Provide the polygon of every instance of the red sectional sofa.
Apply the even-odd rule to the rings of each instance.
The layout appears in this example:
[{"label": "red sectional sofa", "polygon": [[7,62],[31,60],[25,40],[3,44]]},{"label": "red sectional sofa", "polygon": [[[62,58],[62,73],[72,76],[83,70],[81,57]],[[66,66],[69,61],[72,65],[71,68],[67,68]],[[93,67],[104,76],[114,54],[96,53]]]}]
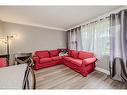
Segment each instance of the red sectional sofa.
[{"label": "red sectional sofa", "polygon": [[43,68],[52,66],[63,63],[65,65],[69,67],[79,73],[83,75],[84,76],[86,76],[94,70],[95,66],[96,58],[93,53],[82,51],[71,50],[65,49],[68,51],[68,55],[66,56],[59,56],[59,54],[61,51],[61,49],[56,49],[58,50],[50,50],[40,51],[36,51],[33,57],[33,59],[35,63],[35,68],[34,66],[35,70],[37,70]]},{"label": "red sectional sofa", "polygon": [[52,50],[48,51],[50,50],[46,50],[44,51],[36,51],[33,57],[33,59],[35,63],[35,68],[34,66],[35,70],[36,70],[47,67],[53,66],[59,64],[60,64],[64,61],[63,60],[62,56],[59,56],[59,50]]}]

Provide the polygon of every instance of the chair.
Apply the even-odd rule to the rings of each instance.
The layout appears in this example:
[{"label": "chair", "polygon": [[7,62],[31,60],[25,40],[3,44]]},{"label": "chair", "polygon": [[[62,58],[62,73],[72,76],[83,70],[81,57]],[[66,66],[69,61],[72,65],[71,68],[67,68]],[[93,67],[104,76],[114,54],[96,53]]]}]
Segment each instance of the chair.
[{"label": "chair", "polygon": [[[28,60],[27,63],[28,61],[27,66],[25,73],[22,87],[24,89],[35,89],[36,88],[36,84],[35,75],[33,69],[34,63],[32,59],[33,58],[29,58],[29,62]],[[30,74],[32,76],[32,80],[30,80]],[[31,83],[31,84],[30,86],[30,81]],[[32,81],[33,79],[33,82],[31,82]],[[30,88],[31,87],[33,88]]]},{"label": "chair", "polygon": [[29,60],[32,56],[32,53],[17,53],[13,56],[15,56],[15,64],[18,64],[16,65],[20,64],[29,63],[28,61],[31,61]]},{"label": "chair", "polygon": [[[24,77],[22,88],[25,89],[30,89],[30,87],[31,87],[29,82],[30,82],[29,78],[30,72],[33,78],[33,79],[35,82],[35,77],[33,69],[34,64],[32,59],[31,56],[32,58],[32,53],[18,53],[16,54],[15,55],[15,62],[17,65],[22,64],[23,64],[27,63],[28,66],[27,66]],[[34,81],[33,84],[32,83],[33,87],[32,85],[33,89],[35,89],[35,83]]]},{"label": "chair", "polygon": [[0,55],[0,68],[3,67],[7,67],[9,64],[8,55]]}]

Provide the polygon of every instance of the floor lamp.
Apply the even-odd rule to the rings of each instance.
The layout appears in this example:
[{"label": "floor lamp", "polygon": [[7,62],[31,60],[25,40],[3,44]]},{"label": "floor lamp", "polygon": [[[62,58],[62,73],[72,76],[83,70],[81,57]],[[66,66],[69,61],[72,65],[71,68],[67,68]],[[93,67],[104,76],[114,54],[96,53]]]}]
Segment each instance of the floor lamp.
[{"label": "floor lamp", "polygon": [[[2,39],[2,42],[5,43],[6,47],[7,54],[6,54],[2,55],[4,54],[0,55],[0,57],[6,57],[9,61],[10,55],[10,39],[15,37],[15,35],[7,35],[6,38],[1,38],[0,39]],[[3,39],[4,39],[4,40],[3,41]]]},{"label": "floor lamp", "polygon": [[8,59],[9,61],[10,55],[10,39],[15,37],[15,35],[10,35],[12,36],[8,35],[7,34],[6,39],[7,51]]}]

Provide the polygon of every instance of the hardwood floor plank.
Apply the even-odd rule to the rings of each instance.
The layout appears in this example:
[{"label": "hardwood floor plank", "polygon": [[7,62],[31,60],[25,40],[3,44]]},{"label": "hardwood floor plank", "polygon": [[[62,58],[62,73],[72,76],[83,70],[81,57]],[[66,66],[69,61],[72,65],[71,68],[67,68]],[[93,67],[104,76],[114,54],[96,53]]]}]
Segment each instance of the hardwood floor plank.
[{"label": "hardwood floor plank", "polygon": [[[52,85],[48,84],[50,85],[47,85],[47,89],[54,89],[54,87],[60,85],[58,84],[63,84],[67,81],[70,80],[78,75],[77,73],[73,73],[73,77],[72,74],[70,74],[72,75],[68,74],[71,75],[66,78],[64,78],[64,77],[59,80],[54,80],[56,81],[52,82]],[[45,87],[45,86],[44,85],[44,87]]]},{"label": "hardwood floor plank", "polygon": [[[43,77],[43,81],[42,79],[40,83],[39,81],[37,85],[38,87],[45,84],[49,84],[55,81],[56,80],[58,80],[62,78],[66,78],[66,76],[73,75],[74,74],[78,74],[76,72],[72,71],[71,72],[69,68],[68,70],[62,70],[64,71],[58,74],[54,74],[52,78],[46,77],[48,78]],[[37,79],[37,81],[38,81],[38,80]]]},{"label": "hardwood floor plank", "polygon": [[[69,68],[62,68],[61,70],[57,70],[53,72],[49,72],[47,71],[46,73],[42,73],[38,75],[36,75],[37,81],[42,80],[42,78],[49,78],[47,79],[54,77],[54,76],[58,76],[59,73],[60,75],[63,74],[63,72],[68,71],[70,71]],[[44,76],[39,76],[42,75]],[[60,73],[61,73],[62,74],[60,74]],[[64,73],[64,74],[65,74],[66,73]]]},{"label": "hardwood floor plank", "polygon": [[47,68],[42,69],[35,71],[36,83],[37,81],[36,88],[39,89],[127,89],[127,85],[121,82],[114,80],[110,79],[110,76],[107,75],[101,72],[94,70],[96,71],[94,71],[86,77],[84,77],[80,74],[67,67],[62,64],[60,65],[59,65]]},{"label": "hardwood floor plank", "polygon": [[35,71],[35,74],[40,74],[48,72],[46,71],[53,72],[62,68],[66,68],[65,67],[64,65],[59,65],[57,66],[53,66],[53,68],[51,67],[45,68],[38,70]]},{"label": "hardwood floor plank", "polygon": [[53,89],[69,89],[71,84],[75,84],[77,81],[83,77],[83,76],[79,74],[75,77],[74,77],[69,81],[67,81],[62,84],[56,85],[58,86],[53,87]]}]

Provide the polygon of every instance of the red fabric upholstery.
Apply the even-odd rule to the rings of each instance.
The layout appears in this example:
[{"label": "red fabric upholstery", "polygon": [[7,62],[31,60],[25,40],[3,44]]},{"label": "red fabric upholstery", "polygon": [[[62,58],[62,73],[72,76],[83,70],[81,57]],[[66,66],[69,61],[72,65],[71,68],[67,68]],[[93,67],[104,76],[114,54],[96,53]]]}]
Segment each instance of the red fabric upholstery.
[{"label": "red fabric upholstery", "polygon": [[47,51],[36,51],[35,54],[40,58],[44,58],[49,57],[49,52]]},{"label": "red fabric upholstery", "polygon": [[53,62],[54,61],[57,60],[61,60],[62,58],[62,56],[54,56],[56,57],[52,57]]},{"label": "red fabric upholstery", "polygon": [[51,50],[50,52],[49,50],[50,56],[51,57],[58,56],[59,52],[58,50]]},{"label": "red fabric upholstery", "polygon": [[58,49],[57,50],[45,51],[39,51],[35,52],[35,57],[34,55],[33,59],[35,63],[35,70],[37,70],[43,68],[52,66],[63,63],[67,66],[79,73],[83,75],[84,76],[86,76],[93,71],[95,67],[96,57],[94,57],[94,54],[89,52],[79,51],[80,52],[73,50],[68,50],[69,52],[68,56],[58,56],[58,53],[62,50]]},{"label": "red fabric upholstery", "polygon": [[68,51],[68,56],[71,56],[71,50]]},{"label": "red fabric upholstery", "polygon": [[63,58],[60,56],[58,56],[59,52],[59,50],[52,50],[50,51],[36,51],[33,57],[33,60],[35,64],[34,69],[36,70],[47,67],[53,66],[59,64],[61,64],[63,62]]},{"label": "red fabric upholstery", "polygon": [[64,60],[66,60],[72,63],[78,65],[76,66],[81,66],[82,64],[82,60],[80,59],[75,59],[71,57],[64,57]]},{"label": "red fabric upholstery", "polygon": [[71,50],[70,52],[70,56],[74,58],[77,58],[78,56],[78,51],[74,50]]},{"label": "red fabric upholstery", "polygon": [[[94,54],[89,52],[80,51],[78,54],[78,58],[74,57],[76,58],[70,57],[72,56],[69,57],[64,57],[64,61],[63,59],[65,65],[69,67],[77,72],[83,74],[81,75],[86,76],[93,71],[95,67],[96,57],[94,57]],[[72,54],[72,50],[69,52],[71,52],[71,56]]]},{"label": "red fabric upholstery", "polygon": [[80,51],[78,57],[79,59],[83,59],[90,58],[94,56],[93,53],[82,51]]},{"label": "red fabric upholstery", "polygon": [[7,67],[7,59],[5,58],[0,58],[0,67]]},{"label": "red fabric upholstery", "polygon": [[43,63],[52,61],[52,59],[50,58],[40,58],[40,63]]},{"label": "red fabric upholstery", "polygon": [[38,64],[40,60],[38,56],[33,56],[33,58],[32,58],[34,62],[34,63]]},{"label": "red fabric upholstery", "polygon": [[86,65],[90,65],[88,64],[92,63],[96,61],[96,57],[91,57],[93,58],[88,58],[83,60],[83,63]]},{"label": "red fabric upholstery", "polygon": [[57,65],[62,63],[62,61],[58,60],[56,61],[52,61],[41,64],[40,63],[36,64],[35,63],[34,69],[36,70],[49,67]]}]

